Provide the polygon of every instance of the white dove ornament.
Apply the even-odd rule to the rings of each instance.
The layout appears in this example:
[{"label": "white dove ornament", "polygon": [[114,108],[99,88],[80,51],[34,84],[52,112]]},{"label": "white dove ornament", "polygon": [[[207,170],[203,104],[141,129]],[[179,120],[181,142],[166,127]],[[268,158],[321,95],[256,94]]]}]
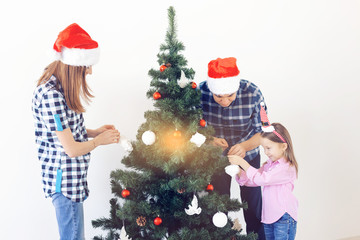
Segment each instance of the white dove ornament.
[{"label": "white dove ornament", "polygon": [[195,194],[191,203],[192,204],[188,206],[188,209],[185,209],[186,214],[189,215],[200,214],[202,209],[199,207],[198,206],[198,200]]},{"label": "white dove ornament", "polygon": [[131,240],[131,238],[129,238],[125,230],[124,225],[121,230],[120,236],[119,240]]},{"label": "white dove ornament", "polygon": [[181,72],[181,76],[179,81],[178,79],[178,84],[181,88],[185,88],[189,83],[190,81],[186,78],[184,73],[183,72],[182,70]]}]

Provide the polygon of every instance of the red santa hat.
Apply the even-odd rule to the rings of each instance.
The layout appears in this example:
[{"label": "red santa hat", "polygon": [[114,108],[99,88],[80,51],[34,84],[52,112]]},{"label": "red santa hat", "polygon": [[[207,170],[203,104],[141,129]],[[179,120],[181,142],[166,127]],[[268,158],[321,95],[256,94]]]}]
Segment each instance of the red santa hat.
[{"label": "red santa hat", "polygon": [[240,78],[239,76],[240,72],[237,67],[236,62],[236,58],[232,57],[224,58],[225,59],[218,58],[209,62],[208,67],[208,76],[207,83],[210,91],[213,93],[218,95],[231,94],[238,91],[240,82]]},{"label": "red santa hat", "polygon": [[55,52],[55,59],[59,60],[65,64],[75,66],[91,66],[98,62],[99,58],[99,50],[98,43],[91,38],[90,35],[77,24],[73,23],[59,33],[58,37],[55,42],[53,48]]}]

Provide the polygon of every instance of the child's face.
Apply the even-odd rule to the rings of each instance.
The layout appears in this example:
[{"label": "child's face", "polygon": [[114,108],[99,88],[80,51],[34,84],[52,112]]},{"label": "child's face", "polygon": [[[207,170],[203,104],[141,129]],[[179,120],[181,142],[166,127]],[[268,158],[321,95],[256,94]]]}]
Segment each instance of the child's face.
[{"label": "child's face", "polygon": [[274,142],[266,138],[262,138],[262,144],[261,144],[264,149],[265,154],[269,157],[270,160],[275,161],[276,161],[284,156],[284,153],[287,147],[287,144],[285,143],[280,143]]}]

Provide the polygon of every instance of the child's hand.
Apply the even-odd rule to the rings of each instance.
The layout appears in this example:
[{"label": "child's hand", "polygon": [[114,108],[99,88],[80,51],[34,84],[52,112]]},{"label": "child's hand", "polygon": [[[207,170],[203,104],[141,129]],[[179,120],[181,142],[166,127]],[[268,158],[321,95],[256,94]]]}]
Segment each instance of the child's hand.
[{"label": "child's hand", "polygon": [[240,179],[241,175],[245,173],[241,168],[238,174],[237,174]]},{"label": "child's hand", "polygon": [[244,161],[244,159],[236,155],[228,155],[228,158],[230,163],[236,165],[240,165],[241,163],[243,159]]},{"label": "child's hand", "polygon": [[250,164],[244,159],[236,155],[228,155],[229,162],[232,164],[238,165],[242,166],[240,167],[245,170],[246,172],[247,170],[250,166]]}]

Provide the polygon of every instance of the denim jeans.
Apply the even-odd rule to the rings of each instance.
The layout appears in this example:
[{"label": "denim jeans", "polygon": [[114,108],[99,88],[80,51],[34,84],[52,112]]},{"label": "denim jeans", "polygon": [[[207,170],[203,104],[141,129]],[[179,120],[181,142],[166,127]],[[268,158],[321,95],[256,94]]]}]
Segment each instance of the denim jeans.
[{"label": "denim jeans", "polygon": [[60,240],[84,240],[84,221],[83,204],[81,203],[74,202],[67,198],[61,193],[55,193],[52,197],[52,202],[55,208],[58,225],[59,232],[60,236]]},{"label": "denim jeans", "polygon": [[285,213],[277,222],[270,224],[264,224],[264,228],[265,232],[266,240],[294,240],[295,238],[297,226],[297,222],[287,213]]}]

